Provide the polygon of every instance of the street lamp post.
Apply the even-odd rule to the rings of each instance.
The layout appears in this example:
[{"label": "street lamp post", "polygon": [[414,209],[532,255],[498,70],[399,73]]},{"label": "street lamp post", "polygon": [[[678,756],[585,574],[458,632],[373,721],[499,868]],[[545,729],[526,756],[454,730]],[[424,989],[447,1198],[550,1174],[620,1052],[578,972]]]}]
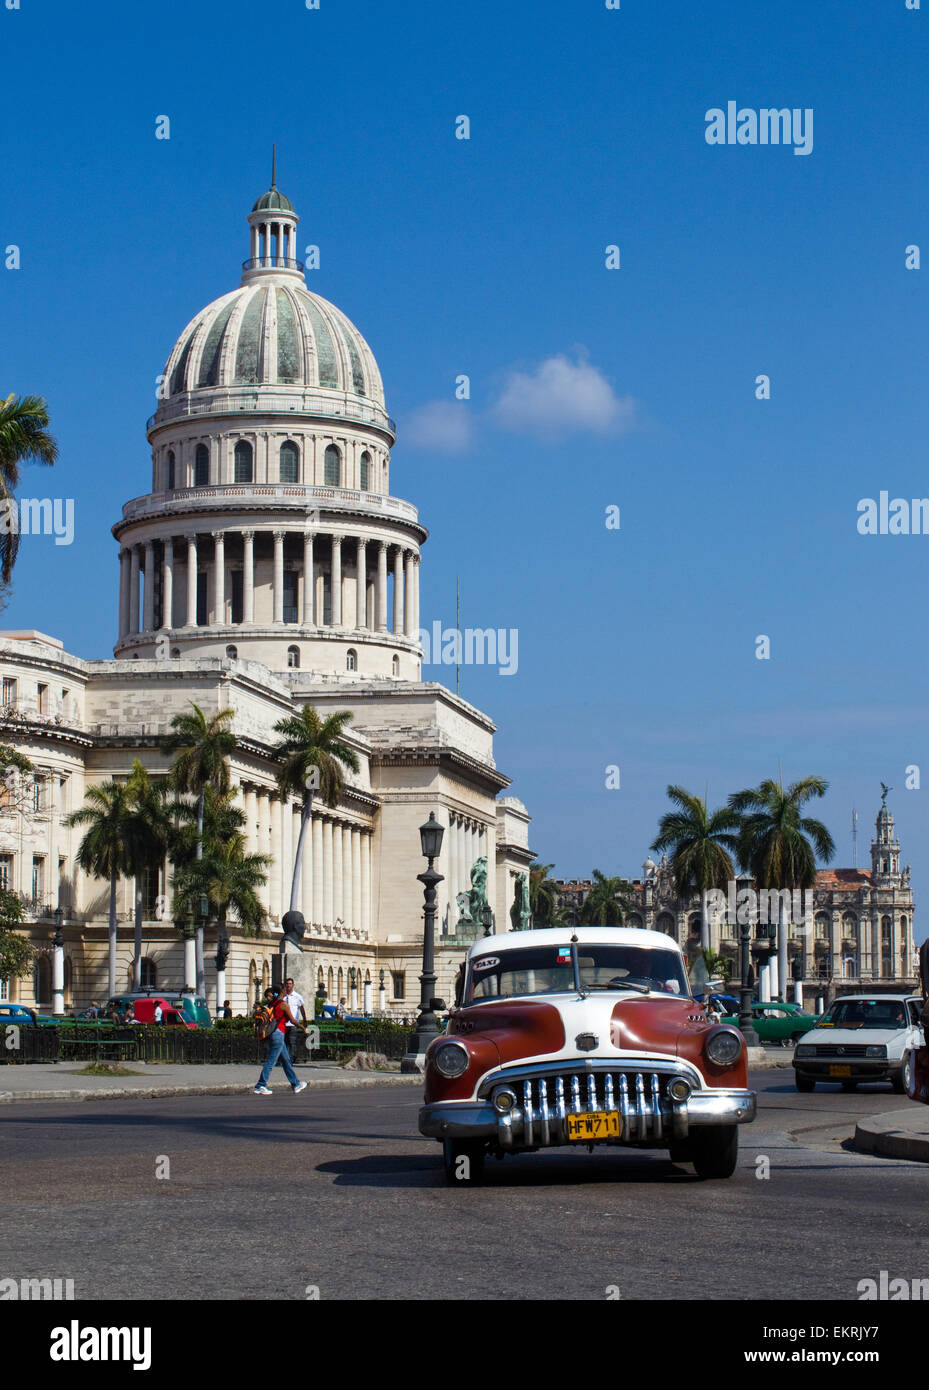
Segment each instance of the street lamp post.
[{"label": "street lamp post", "polygon": [[384,969],[380,969],[379,974],[378,1005],[379,1012],[383,1013],[386,1012],[386,997],[385,974]]},{"label": "street lamp post", "polygon": [[54,949],[53,958],[53,1013],[57,1015],[64,1013],[64,958],[62,928],[64,914],[60,905],[54,912],[55,927],[53,942]]},{"label": "street lamp post", "polygon": [[217,946],[215,958],[216,976],[216,1015],[221,1016],[225,998],[225,971],[229,953],[230,940],[223,926],[220,926],[217,941]]},{"label": "street lamp post", "polygon": [[739,924],[740,940],[740,987],[739,1028],[742,1033],[747,1047],[760,1046],[760,1041],[753,1025],[752,1000],[752,988],[749,982],[749,972],[751,961],[751,942],[752,922],[744,921]]},{"label": "street lamp post", "polygon": [[434,870],[433,863],[440,853],[445,829],[436,821],[434,812],[430,812],[428,820],[420,828],[421,850],[428,863],[427,869],[416,878],[424,885],[423,969],[420,978],[421,987],[420,1008],[411,1053],[404,1057],[401,1069],[405,1071],[421,1071],[425,1051],[438,1032],[434,1009],[445,1007],[443,1002],[433,998],[436,982],[434,947],[437,884],[444,881],[444,876]]},{"label": "street lamp post", "polygon": [[484,931],[483,934],[485,938],[495,934],[495,922],[494,915],[489,904],[485,904],[482,915]]}]

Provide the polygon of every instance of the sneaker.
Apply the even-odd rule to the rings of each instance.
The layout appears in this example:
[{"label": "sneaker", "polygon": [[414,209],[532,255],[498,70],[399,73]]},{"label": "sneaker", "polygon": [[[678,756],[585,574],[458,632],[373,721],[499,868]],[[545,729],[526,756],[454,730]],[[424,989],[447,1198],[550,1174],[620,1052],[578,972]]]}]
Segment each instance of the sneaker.
[{"label": "sneaker", "polygon": [[253,1089],[253,1094],[260,1095],[271,1095],[272,1091],[268,1087],[262,1086],[258,1086]]},{"label": "sneaker", "polygon": [[292,1087],[294,1094],[300,1093],[303,1089],[306,1089],[307,1083],[302,1080]]}]

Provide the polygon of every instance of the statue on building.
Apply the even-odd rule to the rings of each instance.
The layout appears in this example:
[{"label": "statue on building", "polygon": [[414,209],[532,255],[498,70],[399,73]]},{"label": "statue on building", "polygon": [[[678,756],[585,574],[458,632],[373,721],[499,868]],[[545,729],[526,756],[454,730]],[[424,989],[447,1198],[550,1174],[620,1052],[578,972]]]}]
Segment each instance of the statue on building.
[{"label": "statue on building", "polygon": [[484,910],[487,905],[486,885],[487,881],[487,863],[486,856],[481,856],[472,867],[470,877],[471,888],[456,895],[459,913],[456,935],[479,935],[483,930],[483,922]]},{"label": "statue on building", "polygon": [[528,876],[525,872],[516,876],[514,899],[510,912],[512,930],[525,930],[529,929],[530,909],[528,889]]},{"label": "statue on building", "polygon": [[882,806],[886,806],[886,798],[889,792],[889,791],[894,789],[881,781],[882,795],[881,794]]}]

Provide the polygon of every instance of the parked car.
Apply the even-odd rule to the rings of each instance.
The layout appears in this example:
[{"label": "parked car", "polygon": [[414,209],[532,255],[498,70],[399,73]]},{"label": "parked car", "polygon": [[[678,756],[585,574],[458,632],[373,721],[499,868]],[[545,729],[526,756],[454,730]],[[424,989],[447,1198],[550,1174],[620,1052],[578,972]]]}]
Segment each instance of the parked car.
[{"label": "parked car", "polygon": [[[753,1025],[761,1042],[779,1042],[786,1046],[796,1042],[817,1025],[821,1016],[808,1014],[796,1004],[774,1001],[770,1002],[753,1002],[752,1007]],[[738,1012],[724,1017],[721,1021],[737,1028],[739,1024]]]},{"label": "parked car", "polygon": [[817,1082],[828,1081],[839,1082],[845,1091],[853,1091],[860,1082],[889,1080],[895,1093],[902,1094],[908,1090],[911,1064],[909,1050],[923,1045],[923,1033],[920,1024],[921,1000],[916,996],[904,994],[871,995],[860,994],[839,997],[795,1050],[793,1061],[796,1089],[802,1092],[812,1092]]},{"label": "parked car", "polygon": [[426,1050],[424,1103],[419,1115],[420,1133],[442,1142],[446,1176],[451,1183],[480,1182],[486,1155],[502,1156],[546,1147],[607,1145],[667,1149],[673,1162],[692,1162],[700,1177],[729,1177],[736,1167],[738,1125],[755,1119],[756,1097],[747,1087],[747,1054],[742,1034],[731,1026],[709,1023],[704,1009],[693,1001],[681,950],[666,934],[643,929],[582,927],[511,932],[479,940],[469,949],[459,993],[446,1029]]},{"label": "parked car", "polygon": [[109,1000],[106,1007],[108,1013],[114,1006],[123,1014],[130,1003],[156,998],[169,1002],[174,1008],[180,1008],[201,1028],[210,1027],[212,1022],[206,998],[183,991],[166,991],[147,990],[143,991],[125,991]]},{"label": "parked car", "polygon": [[35,1010],[26,1007],[22,1005],[11,1003],[1,1003],[0,1008],[0,1024],[11,1024],[23,1026],[31,1026],[39,1024],[41,1021]]},{"label": "parked car", "polygon": [[131,1002],[133,1013],[133,1023],[146,1024],[155,1024],[155,1006],[160,1003],[163,1011],[163,1025],[177,1025],[189,1028],[198,1028],[197,1022],[176,997],[172,1001],[166,995],[156,995],[128,998],[123,1003],[119,997],[111,1001],[122,1014]]}]

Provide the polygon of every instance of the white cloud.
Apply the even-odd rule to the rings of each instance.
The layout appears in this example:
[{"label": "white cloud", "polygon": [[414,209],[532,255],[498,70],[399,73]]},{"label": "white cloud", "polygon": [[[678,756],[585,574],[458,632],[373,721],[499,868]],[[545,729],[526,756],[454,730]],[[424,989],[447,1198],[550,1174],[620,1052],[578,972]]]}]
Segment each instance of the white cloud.
[{"label": "white cloud", "polygon": [[582,359],[573,361],[562,353],[545,359],[532,371],[512,370],[491,413],[499,426],[512,432],[549,436],[578,430],[605,435],[632,428],[635,415],[635,403],[632,397],[618,397],[609,382],[598,369]]},{"label": "white cloud", "polygon": [[471,447],[473,436],[473,422],[469,404],[459,401],[440,401],[428,402],[415,410],[401,422],[399,436],[401,444],[447,453],[462,453]]}]

